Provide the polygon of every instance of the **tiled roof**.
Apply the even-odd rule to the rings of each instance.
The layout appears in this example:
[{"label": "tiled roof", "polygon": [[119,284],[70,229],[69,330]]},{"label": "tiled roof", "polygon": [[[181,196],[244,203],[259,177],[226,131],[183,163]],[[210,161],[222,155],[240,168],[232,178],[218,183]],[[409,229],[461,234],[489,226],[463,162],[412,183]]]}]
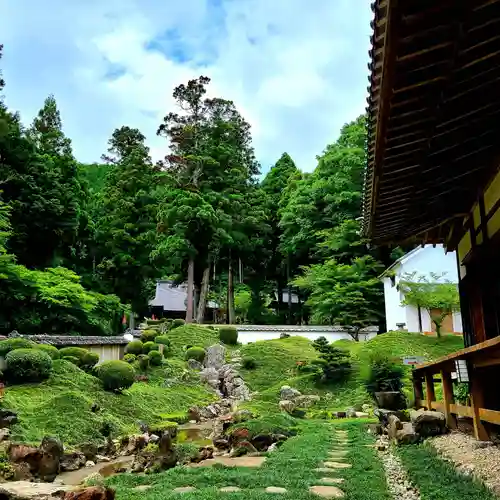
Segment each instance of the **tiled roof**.
[{"label": "tiled roof", "polygon": [[43,344],[48,344],[56,346],[74,346],[97,345],[125,345],[129,342],[122,336],[82,336],[60,335],[18,335],[18,337],[30,340]]}]

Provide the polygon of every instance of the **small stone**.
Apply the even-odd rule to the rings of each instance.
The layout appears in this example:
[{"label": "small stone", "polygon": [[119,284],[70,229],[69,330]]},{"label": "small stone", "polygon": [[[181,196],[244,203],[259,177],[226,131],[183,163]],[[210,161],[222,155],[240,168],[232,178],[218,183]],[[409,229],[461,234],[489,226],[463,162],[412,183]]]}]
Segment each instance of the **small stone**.
[{"label": "small stone", "polygon": [[339,484],[343,482],[344,480],[343,478],[325,477],[324,477],[320,479],[321,482],[329,484]]},{"label": "small stone", "polygon": [[174,493],[180,493],[180,494],[192,492],[196,490],[196,488],[195,487],[187,486],[185,487],[178,487],[174,489],[173,490]]},{"label": "small stone", "polygon": [[344,497],[344,492],[338,488],[334,486],[323,486],[320,485],[316,486],[309,487],[309,491],[314,494],[324,498],[340,498]]},{"label": "small stone", "polygon": [[276,487],[270,486],[272,487],[268,487],[264,490],[268,493],[275,494],[283,494],[287,493],[287,490],[284,488],[280,487]]},{"label": "small stone", "polygon": [[133,488],[133,489],[137,491],[145,491],[151,488],[151,486],[149,485],[140,485]]},{"label": "small stone", "polygon": [[230,493],[231,492],[237,492],[241,491],[241,488],[234,486],[229,486],[225,487],[219,488],[219,491],[222,492]]},{"label": "small stone", "polygon": [[314,472],[323,473],[332,473],[336,472],[336,470],[331,468],[321,467],[314,469]]},{"label": "small stone", "polygon": [[339,469],[344,468],[350,468],[353,466],[349,463],[345,463],[330,461],[332,462],[324,462],[324,466],[327,468]]},{"label": "small stone", "polygon": [[94,461],[88,460],[87,462],[86,460],[85,467],[87,468],[94,467],[96,465]]}]

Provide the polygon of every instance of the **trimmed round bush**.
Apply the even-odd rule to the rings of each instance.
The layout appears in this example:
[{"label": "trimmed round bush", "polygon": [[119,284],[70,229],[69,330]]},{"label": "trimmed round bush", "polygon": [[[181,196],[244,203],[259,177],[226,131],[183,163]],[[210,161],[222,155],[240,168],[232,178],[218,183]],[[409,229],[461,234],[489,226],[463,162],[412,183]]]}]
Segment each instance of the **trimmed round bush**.
[{"label": "trimmed round bush", "polygon": [[35,348],[43,351],[47,353],[53,360],[55,359],[59,359],[60,357],[60,353],[58,349],[55,346],[47,344],[35,344],[37,345],[33,346]]},{"label": "trimmed round bush", "polygon": [[77,366],[78,367],[80,363],[80,361],[77,357],[73,356],[63,356],[61,359],[65,361],[67,361]]},{"label": "trimmed round bush", "polygon": [[33,347],[37,345],[36,343],[26,339],[22,338],[12,338],[0,341],[0,356],[4,357],[10,352],[17,349],[27,349]]},{"label": "trimmed round bush", "polygon": [[148,356],[149,360],[149,364],[152,366],[158,366],[162,365],[163,357],[159,351],[153,350],[149,352]]},{"label": "trimmed round bush", "polygon": [[161,344],[167,347],[169,347],[171,346],[171,342],[167,335],[161,335],[155,338],[155,343],[157,344]]},{"label": "trimmed round bush", "polygon": [[202,363],[205,357],[206,353],[205,349],[202,347],[198,347],[194,346],[196,347],[190,347],[186,352],[186,360],[193,359]]},{"label": "trimmed round bush", "polygon": [[249,370],[255,369],[257,367],[257,363],[254,357],[244,357],[242,360],[242,367]]},{"label": "trimmed round bush", "polygon": [[7,366],[6,376],[9,381],[18,383],[29,382],[38,382],[48,378],[52,370],[52,359],[47,353],[42,350],[36,349],[15,349],[7,354],[5,359]]},{"label": "trimmed round bush", "polygon": [[94,352],[88,351],[84,356],[82,359],[82,363],[81,367],[85,370],[91,371],[89,370],[91,370],[96,366],[99,361],[99,356],[98,354]]},{"label": "trimmed round bush", "polygon": [[181,319],[174,319],[171,324],[171,329],[174,329],[178,327],[186,325],[185,324],[185,320]]},{"label": "trimmed round bush", "polygon": [[141,354],[137,356],[137,360],[139,364],[139,368],[144,371],[148,369],[149,367],[149,359],[148,355],[144,354]]},{"label": "trimmed round bush", "polygon": [[60,356],[63,358],[70,357],[74,357],[78,359],[78,363],[74,363],[78,366],[82,366],[84,357],[90,352],[86,349],[78,347],[67,347],[59,350]]},{"label": "trimmed round bush", "polygon": [[101,381],[105,390],[116,392],[120,392],[132,386],[135,380],[135,370],[130,364],[123,361],[115,360],[103,362],[96,370],[98,377]]},{"label": "trimmed round bush", "polygon": [[219,330],[219,338],[224,344],[231,345],[237,345],[238,337],[238,333],[235,327],[220,327]]},{"label": "trimmed round bush", "polygon": [[140,355],[143,351],[143,343],[139,340],[133,340],[126,345],[125,352],[128,354]]},{"label": "trimmed round bush", "polygon": [[126,363],[132,364],[136,361],[137,357],[135,354],[125,354],[123,358],[123,361],[128,362]]},{"label": "trimmed round bush", "polygon": [[160,349],[159,348],[158,345],[151,341],[152,342],[147,342],[143,344],[143,354],[147,354],[151,351]]},{"label": "trimmed round bush", "polygon": [[144,330],[142,334],[141,335],[140,339],[143,343],[150,342],[154,341],[157,336],[159,335],[159,331],[154,329],[147,329],[149,330]]}]

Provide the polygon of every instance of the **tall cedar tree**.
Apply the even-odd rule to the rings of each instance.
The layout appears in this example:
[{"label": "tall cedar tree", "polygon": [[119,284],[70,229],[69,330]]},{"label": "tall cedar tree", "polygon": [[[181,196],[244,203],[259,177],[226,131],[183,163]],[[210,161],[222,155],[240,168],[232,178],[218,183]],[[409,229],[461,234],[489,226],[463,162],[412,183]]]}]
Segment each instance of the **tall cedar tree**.
[{"label": "tall cedar tree", "polygon": [[159,269],[150,258],[156,244],[156,224],[158,207],[155,191],[158,170],[151,162],[148,148],[144,145],[145,138],[138,130],[124,126],[114,131],[109,141],[108,156],[104,158],[109,162],[110,167],[105,183],[102,199],[102,215],[97,226],[97,237],[100,244],[101,258],[97,268],[109,292],[113,292],[125,303],[130,304],[134,313],[146,312],[148,299],[150,295],[153,280],[158,277]]}]

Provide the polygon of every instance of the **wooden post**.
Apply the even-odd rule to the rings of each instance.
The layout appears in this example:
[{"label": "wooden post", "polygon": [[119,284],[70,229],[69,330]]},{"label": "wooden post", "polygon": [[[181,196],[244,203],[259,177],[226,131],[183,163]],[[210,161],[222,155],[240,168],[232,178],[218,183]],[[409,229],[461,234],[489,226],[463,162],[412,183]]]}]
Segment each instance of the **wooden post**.
[{"label": "wooden post", "polygon": [[444,406],[444,412],[446,420],[447,426],[451,429],[456,429],[457,425],[456,419],[455,415],[451,413],[450,405],[454,403],[453,388],[451,375],[448,371],[441,370],[441,375],[443,392]]},{"label": "wooden post", "polygon": [[484,405],[484,399],[483,390],[480,378],[475,370],[469,370],[470,390],[470,399],[473,417],[474,435],[477,440],[486,441],[490,439],[488,433],[480,419],[479,411]]},{"label": "wooden post", "polygon": [[426,402],[427,408],[428,410],[432,410],[432,401],[436,401],[434,385],[433,374],[429,372],[425,372],[426,392]]},{"label": "wooden post", "polygon": [[416,409],[420,409],[422,405],[423,395],[422,381],[421,377],[417,376],[413,373],[413,378],[414,400],[414,405]]}]

